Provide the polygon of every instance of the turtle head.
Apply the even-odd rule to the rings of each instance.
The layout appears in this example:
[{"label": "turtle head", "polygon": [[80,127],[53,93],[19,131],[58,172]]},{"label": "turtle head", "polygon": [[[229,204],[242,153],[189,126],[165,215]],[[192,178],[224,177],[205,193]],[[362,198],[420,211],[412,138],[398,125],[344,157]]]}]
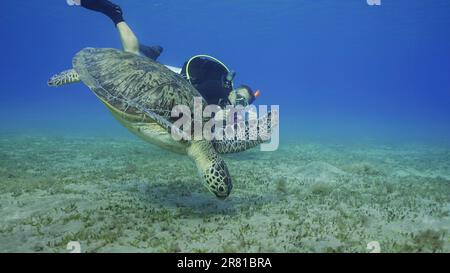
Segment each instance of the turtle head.
[{"label": "turtle head", "polygon": [[233,186],[232,185],[231,178],[228,171],[227,167],[222,159],[219,157],[217,158],[221,160],[216,161],[202,172],[204,182],[207,188],[213,193],[220,199],[224,199],[228,197],[231,192]]},{"label": "turtle head", "polygon": [[217,153],[209,141],[197,141],[192,143],[188,149],[188,154],[196,163],[200,175],[205,185],[211,193],[212,192],[217,197],[222,200],[228,197],[233,187],[227,166],[223,160]]}]

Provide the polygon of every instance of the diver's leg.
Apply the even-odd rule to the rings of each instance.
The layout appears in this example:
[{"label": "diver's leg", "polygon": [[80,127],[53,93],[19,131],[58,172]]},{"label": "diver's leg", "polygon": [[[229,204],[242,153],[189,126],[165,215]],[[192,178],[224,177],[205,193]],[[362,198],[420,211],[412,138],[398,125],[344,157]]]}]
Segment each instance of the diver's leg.
[{"label": "diver's leg", "polygon": [[124,22],[121,22],[116,25],[121,39],[124,51],[139,55],[139,43],[138,39],[127,23],[123,21]]},{"label": "diver's leg", "polygon": [[74,0],[79,1],[81,6],[87,9],[102,13],[109,17],[113,21],[117,28],[120,36],[124,51],[129,52],[135,54],[139,54],[139,42],[136,36],[131,29],[123,19],[123,12],[119,6],[107,0]]}]

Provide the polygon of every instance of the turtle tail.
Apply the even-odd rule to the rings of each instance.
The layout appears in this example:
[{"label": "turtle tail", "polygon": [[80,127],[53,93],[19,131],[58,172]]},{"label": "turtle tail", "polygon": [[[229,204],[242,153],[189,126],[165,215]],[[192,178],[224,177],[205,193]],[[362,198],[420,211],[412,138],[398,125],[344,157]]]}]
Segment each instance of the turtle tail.
[{"label": "turtle tail", "polygon": [[79,77],[79,74],[73,69],[69,69],[71,70],[67,70],[55,75],[48,80],[47,85],[53,87],[57,87],[68,84],[77,83],[81,81]]}]

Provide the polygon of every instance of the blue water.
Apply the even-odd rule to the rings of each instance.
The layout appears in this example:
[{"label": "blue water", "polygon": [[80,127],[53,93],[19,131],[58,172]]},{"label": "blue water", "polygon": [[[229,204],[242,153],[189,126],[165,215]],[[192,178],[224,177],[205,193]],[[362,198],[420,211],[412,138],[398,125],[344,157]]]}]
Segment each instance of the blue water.
[{"label": "blue water", "polygon": [[[450,2],[446,0],[382,0],[382,6],[368,6],[365,0],[328,1],[322,0],[256,0],[238,1],[182,0],[134,1],[116,0],[122,7],[127,21],[144,44],[161,44],[166,49],[159,61],[180,67],[190,55],[205,53],[218,57],[239,73],[235,83],[245,83],[262,90],[258,104],[280,104],[282,139],[295,139],[299,141],[305,138],[358,141],[364,139],[404,142],[412,141],[445,142],[450,138]],[[64,0],[28,0],[24,1],[4,1],[0,12],[1,26],[0,133],[77,135],[77,134],[118,136],[128,134],[84,85],[72,85],[57,89],[47,87],[46,82],[49,77],[62,70],[70,68],[73,55],[84,47],[110,47],[121,48],[120,40],[112,23],[105,16],[79,8],[67,6]]]}]

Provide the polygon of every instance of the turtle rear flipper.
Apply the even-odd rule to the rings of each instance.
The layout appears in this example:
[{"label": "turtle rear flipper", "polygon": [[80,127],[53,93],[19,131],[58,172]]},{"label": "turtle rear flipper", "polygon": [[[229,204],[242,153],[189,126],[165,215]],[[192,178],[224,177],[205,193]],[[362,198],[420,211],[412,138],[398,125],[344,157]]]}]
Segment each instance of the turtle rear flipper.
[{"label": "turtle rear flipper", "polygon": [[57,87],[68,84],[77,83],[81,81],[79,75],[74,69],[69,69],[71,70],[67,70],[55,75],[48,80],[47,85],[53,87]]}]

